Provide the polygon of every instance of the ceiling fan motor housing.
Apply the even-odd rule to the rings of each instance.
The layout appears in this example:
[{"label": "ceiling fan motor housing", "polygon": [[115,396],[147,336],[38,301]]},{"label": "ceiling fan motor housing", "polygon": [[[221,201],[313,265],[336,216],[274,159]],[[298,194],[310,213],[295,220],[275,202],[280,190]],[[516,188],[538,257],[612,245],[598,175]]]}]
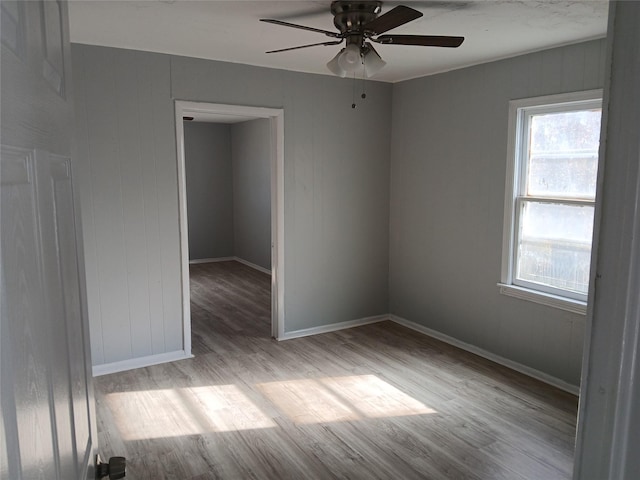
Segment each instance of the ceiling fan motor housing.
[{"label": "ceiling fan motor housing", "polygon": [[[334,25],[342,34],[346,34],[346,39],[347,45],[351,44],[355,44],[362,48],[364,41],[363,31],[362,27],[376,18],[381,11],[382,1],[333,1],[331,5],[331,11],[334,16]],[[354,34],[349,35],[350,31]]]}]

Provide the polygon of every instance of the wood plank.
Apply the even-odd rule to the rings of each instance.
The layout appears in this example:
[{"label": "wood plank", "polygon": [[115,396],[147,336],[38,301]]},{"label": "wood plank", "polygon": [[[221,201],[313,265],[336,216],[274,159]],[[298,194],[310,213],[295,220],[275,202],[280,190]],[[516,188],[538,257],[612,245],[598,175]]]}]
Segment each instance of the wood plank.
[{"label": "wood plank", "polygon": [[270,277],[237,262],[191,265],[194,358],[97,378],[99,426],[104,456],[123,454],[129,459],[129,479],[286,478],[353,478],[357,479],[420,478],[492,479],[571,478],[577,399],[550,386],[390,322],[385,322],[326,334],[278,342],[270,338]]},{"label": "wood plank", "polygon": [[142,170],[142,176],[141,187],[143,194],[145,244],[147,274],[145,279],[148,285],[149,299],[150,340],[153,354],[158,354],[168,351],[165,342],[166,333],[164,327],[163,300],[164,290],[163,282],[165,273],[161,260],[161,238],[162,234],[160,222],[161,212],[160,198],[163,186],[158,184],[158,160],[157,156],[154,112],[154,75],[167,76],[166,72],[157,71],[155,65],[157,58],[153,56],[142,55],[136,51],[137,94],[136,115],[139,120],[136,131],[140,147],[139,153]]},{"label": "wood plank", "polygon": [[117,94],[114,77],[116,57],[113,52],[108,52],[100,64],[88,63],[85,72],[85,108],[90,111],[98,111],[101,115],[89,115],[86,124],[86,132],[90,140],[87,159],[90,167],[91,201],[93,209],[93,221],[95,228],[95,247],[98,281],[98,296],[100,304],[103,359],[105,363],[132,358],[131,325],[127,282],[121,280],[127,278],[126,252],[124,243],[122,189],[118,144],[113,140],[117,138],[117,106],[111,99],[116,98]]},{"label": "wood plank", "polygon": [[[74,159],[73,168],[82,207],[80,211],[83,234],[84,267],[86,283],[86,300],[91,333],[90,343],[92,361],[96,364],[106,363],[104,357],[102,335],[102,311],[100,307],[100,300],[99,277],[96,231],[94,221],[94,201],[91,189],[92,182],[91,163],[89,157],[79,152],[89,152],[89,143],[87,122],[83,121],[76,114],[74,128],[76,133],[72,158]],[[85,79],[85,73],[83,69],[75,69],[74,74],[74,102],[78,112],[86,111],[87,107],[86,93],[84,87],[87,83]],[[75,47],[72,50],[73,56],[78,59],[85,53]],[[73,62],[81,63],[79,59]]]},{"label": "wood plank", "polygon": [[[160,258],[156,259],[161,263],[162,275],[162,304],[164,343],[165,353],[183,349],[182,299],[180,251],[179,223],[178,203],[175,196],[177,192],[176,143],[174,117],[174,104],[171,92],[171,73],[170,57],[166,55],[149,55],[142,52],[136,52],[141,61],[138,72],[141,77],[146,77],[147,84],[150,88],[147,107],[139,109],[151,122],[144,127],[152,131],[148,134],[153,137],[152,143],[140,144],[152,148],[155,161],[155,175],[158,194],[157,199],[159,237],[152,240],[159,243]],[[154,277],[148,277],[151,282]]]},{"label": "wood plank", "polygon": [[149,258],[146,246],[148,241],[145,228],[144,169],[141,152],[143,148],[140,143],[140,129],[147,127],[140,122],[139,101],[138,60],[136,52],[127,50],[114,58],[114,82],[117,95],[114,101],[116,108],[115,116],[117,125],[118,153],[117,162],[119,166],[121,181],[121,194],[123,207],[122,218],[123,241],[127,270],[126,284],[128,292],[128,306],[130,322],[132,357],[137,358],[154,354],[151,342],[151,329],[149,283],[147,279],[149,263],[157,262],[157,258]]}]

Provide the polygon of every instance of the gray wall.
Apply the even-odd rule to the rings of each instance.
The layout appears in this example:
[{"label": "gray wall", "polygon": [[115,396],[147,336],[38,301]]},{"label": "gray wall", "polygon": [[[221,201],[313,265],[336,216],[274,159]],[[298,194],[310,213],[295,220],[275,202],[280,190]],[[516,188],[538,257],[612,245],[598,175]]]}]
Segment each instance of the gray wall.
[{"label": "gray wall", "polygon": [[206,259],[235,256],[269,270],[271,269],[271,168],[270,147],[271,139],[270,122],[265,118],[234,124],[224,124],[193,122],[184,122],[189,239],[189,260]]},{"label": "gray wall", "polygon": [[271,269],[271,160],[270,156],[271,134],[269,119],[260,119],[231,125],[231,135],[233,176],[234,255],[240,258],[269,270]]},{"label": "gray wall", "polygon": [[514,99],[603,87],[605,42],[601,40],[541,52],[396,84],[393,91],[390,242],[390,307],[392,313],[576,385],[579,385],[585,317],[499,294],[496,284],[500,279],[507,143],[508,101]]},{"label": "gray wall", "polygon": [[231,125],[210,123],[184,122],[186,190],[188,213],[189,259],[204,259],[234,256],[233,183],[233,175],[231,151]]},{"label": "gray wall", "polygon": [[182,316],[179,249],[176,150],[174,114],[170,88],[170,65],[168,57],[121,50],[71,46],[75,98],[78,177],[80,190],[92,356],[94,365],[182,350]]},{"label": "gray wall", "polygon": [[277,108],[284,108],[285,129],[284,202],[284,311],[286,332],[381,314],[388,311],[388,242],[391,85],[369,81],[366,99],[355,109],[351,108],[352,82],[346,79],[159,54],[76,44],[72,46],[73,74],[77,86],[76,107],[77,133],[82,139],[79,150],[83,232],[86,244],[87,284],[94,365],[181,350],[182,346],[181,296],[174,99]]}]

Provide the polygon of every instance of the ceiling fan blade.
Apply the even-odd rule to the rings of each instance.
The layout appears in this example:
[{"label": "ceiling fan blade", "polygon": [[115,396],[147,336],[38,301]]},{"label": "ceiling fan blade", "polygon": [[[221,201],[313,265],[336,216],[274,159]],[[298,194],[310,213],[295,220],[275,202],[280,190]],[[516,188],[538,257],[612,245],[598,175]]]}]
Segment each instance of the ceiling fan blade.
[{"label": "ceiling fan blade", "polygon": [[464,37],[448,36],[411,35],[383,35],[376,38],[371,38],[372,41],[382,44],[410,45],[427,46],[444,47],[455,48],[460,46],[464,41]]},{"label": "ceiling fan blade", "polygon": [[273,50],[265,52],[266,53],[275,53],[293,50],[311,47],[316,46],[320,46],[337,45],[342,43],[344,39],[339,39],[341,40],[335,41],[323,42],[292,47],[275,50]]},{"label": "ceiling fan blade", "polygon": [[336,38],[340,38],[341,34],[338,32],[334,32],[296,24],[291,23],[273,19],[260,19],[260,21],[277,25],[285,26],[300,29],[324,34],[330,37]]},{"label": "ceiling fan blade", "polygon": [[391,10],[368,23],[363,26],[365,31],[370,32],[374,35],[378,35],[405,24],[424,15],[420,12],[407,6],[399,5]]}]

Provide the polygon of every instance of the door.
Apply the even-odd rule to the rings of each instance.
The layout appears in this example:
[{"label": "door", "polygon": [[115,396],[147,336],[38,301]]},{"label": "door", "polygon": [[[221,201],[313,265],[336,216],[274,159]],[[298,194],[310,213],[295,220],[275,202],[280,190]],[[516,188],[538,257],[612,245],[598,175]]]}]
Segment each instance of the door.
[{"label": "door", "polygon": [[1,64],[0,238],[1,285],[0,361],[1,415],[0,479],[4,480],[37,479],[79,480],[94,477],[93,459],[96,448],[95,410],[91,376],[87,318],[82,296],[82,264],[79,246],[71,154],[72,120],[67,12],[65,3],[58,1],[18,2],[1,0],[2,39]]}]

